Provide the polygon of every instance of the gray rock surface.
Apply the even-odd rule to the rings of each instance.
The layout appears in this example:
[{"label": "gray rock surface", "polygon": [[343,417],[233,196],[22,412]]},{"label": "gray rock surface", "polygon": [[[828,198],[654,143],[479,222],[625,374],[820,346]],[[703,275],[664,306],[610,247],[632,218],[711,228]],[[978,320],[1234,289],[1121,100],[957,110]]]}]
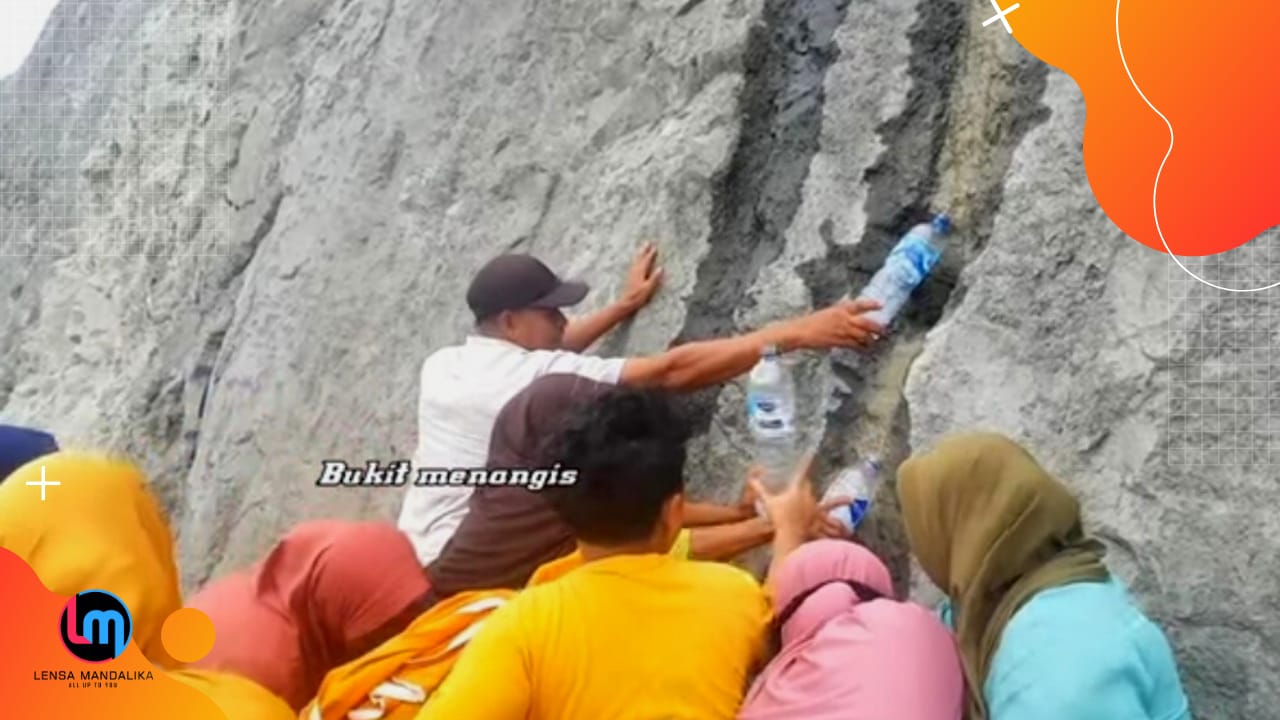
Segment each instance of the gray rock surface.
[{"label": "gray rock surface", "polygon": [[[1084,106],[1073,81],[1030,57],[999,28],[982,28],[986,7],[957,0],[772,0],[371,2],[277,0],[235,5],[223,0],[64,0],[26,67],[0,83],[0,410],[5,420],[51,427],[65,442],[126,452],[147,467],[174,517],[187,589],[252,560],[289,525],[306,516],[394,517],[398,491],[315,489],[321,459],[403,459],[413,451],[418,366],[429,351],[459,339],[468,324],[461,297],[470,270],[501,249],[521,248],[595,284],[588,305],[601,305],[618,290],[632,251],[646,238],[660,244],[667,286],[651,306],[598,350],[632,354],[753,327],[857,292],[907,226],[939,207],[952,211],[958,229],[944,264],[877,352],[798,355],[809,441],[821,448],[821,472],[872,451],[896,462],[951,429],[994,427],[1022,440],[1081,494],[1090,524],[1110,545],[1113,564],[1175,641],[1199,718],[1266,718],[1280,697],[1280,624],[1268,610],[1280,594],[1269,512],[1278,496],[1268,465],[1280,460],[1280,439],[1270,427],[1274,294],[1226,295],[1187,279],[1168,258],[1127,240],[1096,207],[1081,165]],[[741,385],[732,383],[690,398],[701,430],[690,478],[698,495],[736,497],[745,464]],[[912,572],[889,491],[865,535],[920,598],[936,592]],[[1204,275],[1246,284],[1271,244],[1260,240],[1223,258],[1183,262]]]}]

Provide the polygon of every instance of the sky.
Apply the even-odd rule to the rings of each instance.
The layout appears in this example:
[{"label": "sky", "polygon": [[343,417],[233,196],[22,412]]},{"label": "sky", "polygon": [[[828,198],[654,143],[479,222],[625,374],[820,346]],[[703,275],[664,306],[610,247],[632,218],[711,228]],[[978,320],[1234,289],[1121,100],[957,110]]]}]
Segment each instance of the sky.
[{"label": "sky", "polygon": [[8,76],[18,69],[29,54],[46,22],[49,15],[57,4],[59,0],[0,0],[0,77]]}]

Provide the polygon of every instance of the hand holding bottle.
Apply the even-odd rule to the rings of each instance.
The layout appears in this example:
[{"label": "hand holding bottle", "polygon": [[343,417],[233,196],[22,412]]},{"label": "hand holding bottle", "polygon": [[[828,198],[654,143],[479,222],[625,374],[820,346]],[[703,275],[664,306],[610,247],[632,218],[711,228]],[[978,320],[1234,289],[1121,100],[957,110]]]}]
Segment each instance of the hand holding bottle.
[{"label": "hand holding bottle", "polygon": [[749,481],[764,508],[775,529],[774,549],[776,558],[781,547],[784,554],[804,542],[821,509],[814,494],[810,477],[814,456],[810,453],[804,457],[791,481],[781,492],[769,494],[756,476]]}]

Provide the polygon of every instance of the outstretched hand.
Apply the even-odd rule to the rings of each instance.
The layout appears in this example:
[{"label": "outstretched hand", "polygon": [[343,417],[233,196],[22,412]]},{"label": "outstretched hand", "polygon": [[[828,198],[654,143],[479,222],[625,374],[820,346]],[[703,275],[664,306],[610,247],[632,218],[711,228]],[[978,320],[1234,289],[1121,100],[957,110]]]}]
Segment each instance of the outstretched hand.
[{"label": "outstretched hand", "polygon": [[830,516],[830,510],[852,503],[854,499],[847,497],[838,497],[826,501],[820,504],[815,518],[810,528],[810,539],[852,539],[853,533],[840,521]]},{"label": "outstretched hand", "polygon": [[884,326],[868,318],[866,314],[883,307],[878,301],[862,298],[855,300],[844,300],[829,307],[799,319],[801,336],[804,344],[812,349],[825,349],[837,347],[869,348],[887,332]]},{"label": "outstretched hand", "polygon": [[777,534],[782,535],[786,534],[800,540],[808,536],[818,514],[819,507],[813,492],[810,474],[815,456],[811,453],[804,458],[786,489],[780,493],[772,494],[765,490],[758,475],[751,477],[749,483],[753,491],[761,500]]},{"label": "outstretched hand", "polygon": [[662,277],[662,269],[656,266],[657,250],[653,243],[646,243],[637,254],[628,272],[623,291],[618,299],[599,311],[571,321],[565,329],[560,347],[575,352],[583,352],[605,334],[627,320],[650,301],[660,284]]},{"label": "outstretched hand", "polygon": [[[853,502],[853,498],[841,496],[824,501],[817,506],[808,534],[809,539],[852,539],[852,534],[843,523],[830,516],[830,511]],[[756,503],[764,496],[761,483],[764,470],[756,464],[749,468],[747,479],[738,503],[739,511],[747,518],[756,516]]]},{"label": "outstretched hand", "polygon": [[657,246],[652,242],[646,242],[637,253],[628,272],[620,302],[633,312],[638,310],[649,303],[661,284],[663,269],[657,265]]}]

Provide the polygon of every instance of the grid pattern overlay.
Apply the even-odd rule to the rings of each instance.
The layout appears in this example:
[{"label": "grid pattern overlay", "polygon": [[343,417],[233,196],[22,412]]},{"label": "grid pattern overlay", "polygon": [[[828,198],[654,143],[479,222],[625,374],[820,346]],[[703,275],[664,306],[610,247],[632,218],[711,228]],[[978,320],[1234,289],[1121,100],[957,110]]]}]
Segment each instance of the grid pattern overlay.
[{"label": "grid pattern overlay", "polygon": [[[1182,466],[1236,466],[1280,465],[1280,355],[1280,287],[1258,292],[1231,292],[1208,287],[1169,261],[1169,284],[1172,312],[1170,327],[1170,464]],[[1273,228],[1249,243],[1230,252],[1208,257],[1178,257],[1188,270],[1217,285],[1233,288],[1259,288],[1280,281],[1280,228]]]},{"label": "grid pattern overlay", "polygon": [[66,0],[54,11],[22,69],[0,82],[0,257],[130,256],[216,255],[226,247],[230,208],[224,200],[230,159],[228,129],[229,54],[226,49],[231,14],[226,0]]}]

